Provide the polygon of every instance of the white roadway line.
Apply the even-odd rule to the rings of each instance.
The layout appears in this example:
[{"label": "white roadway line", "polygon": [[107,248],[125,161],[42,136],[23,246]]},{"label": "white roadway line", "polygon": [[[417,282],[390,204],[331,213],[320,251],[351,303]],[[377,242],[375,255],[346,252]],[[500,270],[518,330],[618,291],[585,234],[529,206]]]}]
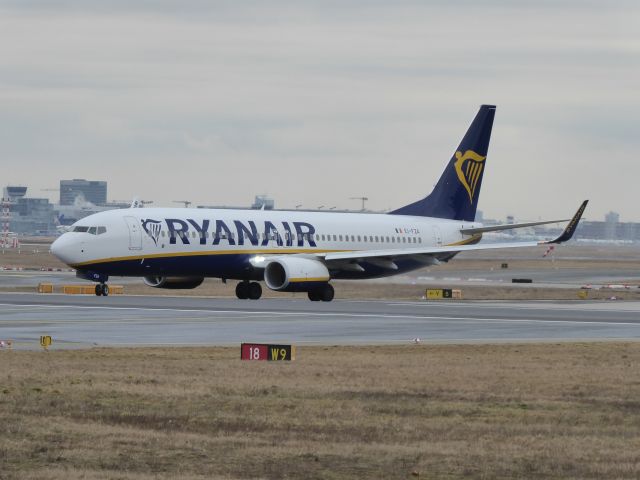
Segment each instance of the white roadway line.
[{"label": "white roadway line", "polygon": [[[215,314],[230,314],[245,315],[249,318],[255,319],[279,316],[339,317],[394,319],[407,319],[449,321],[457,321],[461,323],[528,323],[559,324],[596,325],[615,326],[635,326],[640,327],[640,323],[628,322],[613,322],[597,321],[565,320],[521,319],[476,318],[441,316],[403,315],[385,314],[376,314],[333,312],[299,312],[277,311],[264,311],[181,309],[151,308],[141,307],[113,307],[66,305],[43,305],[18,305],[26,308],[35,307],[62,308],[94,310],[128,310],[154,312],[173,312]],[[186,321],[207,320],[202,318],[194,319],[187,318]],[[179,321],[184,324],[185,319],[180,317]],[[51,323],[57,320],[46,320]],[[8,305],[0,303],[0,306]],[[232,317],[233,321],[238,317]],[[106,319],[100,319],[103,323]],[[167,320],[163,318],[158,320]],[[8,304],[15,307],[16,305]]]},{"label": "white roadway line", "polygon": [[[589,312],[605,312],[640,313],[640,304],[634,309],[596,308],[601,304],[577,303],[579,302],[569,304],[559,303],[564,301],[542,300],[539,305],[516,305],[514,300],[508,301],[494,301],[497,303],[484,303],[492,301],[476,301],[479,303],[443,302],[441,301],[428,303],[427,301],[421,302],[391,303],[384,303],[388,306],[407,306],[434,307],[442,307],[447,308],[460,307],[478,309],[499,308],[503,308],[507,307],[513,310],[539,310],[544,308],[553,309],[564,311],[569,310],[576,310],[583,311],[587,306]],[[612,303],[606,304],[612,307],[618,306],[623,307],[628,306],[628,302],[622,302],[614,304]]]}]

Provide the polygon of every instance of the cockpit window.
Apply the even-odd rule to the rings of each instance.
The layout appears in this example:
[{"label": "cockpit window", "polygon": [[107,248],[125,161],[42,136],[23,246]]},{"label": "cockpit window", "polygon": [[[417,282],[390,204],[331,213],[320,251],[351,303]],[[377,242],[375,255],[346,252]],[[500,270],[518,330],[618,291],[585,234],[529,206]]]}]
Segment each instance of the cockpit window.
[{"label": "cockpit window", "polygon": [[93,226],[92,227],[86,226],[75,226],[72,231],[74,232],[87,233],[94,235],[98,235],[106,233],[106,227],[102,226],[97,227]]}]

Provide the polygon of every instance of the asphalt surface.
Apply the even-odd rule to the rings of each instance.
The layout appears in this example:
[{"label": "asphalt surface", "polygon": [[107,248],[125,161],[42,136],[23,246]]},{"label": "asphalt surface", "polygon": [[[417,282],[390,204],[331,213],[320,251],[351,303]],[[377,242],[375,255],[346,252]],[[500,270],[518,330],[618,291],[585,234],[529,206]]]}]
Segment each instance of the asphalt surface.
[{"label": "asphalt surface", "polygon": [[336,301],[328,303],[288,299],[266,299],[255,301],[219,298],[137,296],[115,296],[105,297],[0,293],[0,340],[12,340],[15,348],[38,348],[40,335],[51,335],[54,341],[53,348],[82,348],[94,346],[171,345],[232,345],[244,342],[283,342],[299,344],[383,344],[408,343],[417,338],[422,342],[480,342],[561,341],[619,339],[630,340],[640,339],[640,302],[600,302],[586,301],[548,302],[512,302],[478,301],[450,302]]}]

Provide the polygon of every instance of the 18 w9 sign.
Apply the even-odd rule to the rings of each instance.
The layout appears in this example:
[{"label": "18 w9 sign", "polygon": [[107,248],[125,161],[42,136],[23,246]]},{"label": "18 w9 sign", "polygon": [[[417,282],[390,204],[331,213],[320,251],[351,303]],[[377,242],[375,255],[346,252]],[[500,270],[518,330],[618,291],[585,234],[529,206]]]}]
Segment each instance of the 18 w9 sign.
[{"label": "18 w9 sign", "polygon": [[295,359],[295,346],[289,345],[277,345],[263,344],[243,343],[241,346],[241,360],[266,361],[290,361]]}]

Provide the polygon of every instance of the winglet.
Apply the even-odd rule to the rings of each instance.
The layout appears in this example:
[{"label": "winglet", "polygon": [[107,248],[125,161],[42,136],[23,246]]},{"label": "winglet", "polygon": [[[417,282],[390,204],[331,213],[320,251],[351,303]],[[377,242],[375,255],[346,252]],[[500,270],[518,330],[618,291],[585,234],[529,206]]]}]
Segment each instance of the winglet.
[{"label": "winglet", "polygon": [[550,241],[542,242],[540,244],[557,244],[565,242],[572,238],[577,228],[579,222],[588,203],[588,200],[585,200],[581,205],[562,233],[555,239]]}]

